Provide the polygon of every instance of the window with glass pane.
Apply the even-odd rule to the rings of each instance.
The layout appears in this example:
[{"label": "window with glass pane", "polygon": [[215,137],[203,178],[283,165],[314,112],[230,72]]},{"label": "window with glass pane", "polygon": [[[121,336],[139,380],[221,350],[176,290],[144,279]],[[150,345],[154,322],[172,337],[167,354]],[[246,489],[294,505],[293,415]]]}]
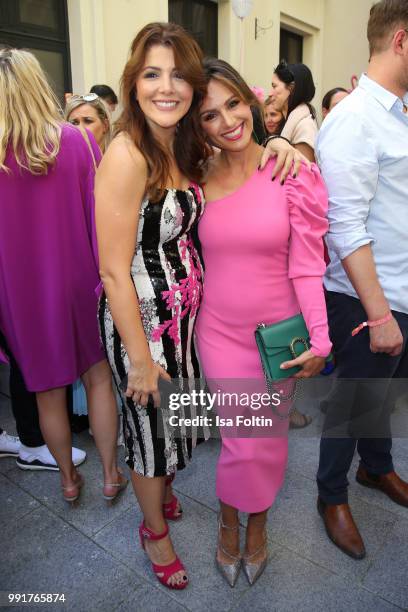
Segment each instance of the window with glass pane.
[{"label": "window with glass pane", "polygon": [[303,37],[297,34],[287,30],[281,28],[280,33],[280,60],[285,60],[289,63],[301,63],[303,58]]},{"label": "window with glass pane", "polygon": [[33,53],[40,63],[47,76],[49,82],[60,100],[64,99],[65,88],[64,83],[63,57],[61,53],[39,49],[26,48],[27,50]]},{"label": "window with glass pane", "polygon": [[71,81],[66,0],[0,0],[0,45],[26,49],[30,51],[36,56],[46,73],[52,86],[62,102],[64,98],[64,93],[71,90]]},{"label": "window with glass pane", "polygon": [[22,24],[30,24],[49,28],[54,30],[58,30],[59,24],[59,10],[58,3],[53,0],[18,0],[19,17]]},{"label": "window with glass pane", "polygon": [[205,55],[216,57],[218,52],[218,3],[211,0],[169,0],[169,21],[183,26],[189,32],[193,35],[201,47]]}]

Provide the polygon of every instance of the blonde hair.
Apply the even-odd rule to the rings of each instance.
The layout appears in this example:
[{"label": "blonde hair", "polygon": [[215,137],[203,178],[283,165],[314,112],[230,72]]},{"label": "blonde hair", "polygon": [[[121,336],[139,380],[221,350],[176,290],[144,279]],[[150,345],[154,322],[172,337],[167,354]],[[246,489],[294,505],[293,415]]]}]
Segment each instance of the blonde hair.
[{"label": "blonde hair", "polygon": [[[77,95],[72,95],[67,102],[64,111],[64,118],[68,121],[71,114],[75,109],[83,105],[88,105],[95,109],[98,115],[99,119],[107,124],[107,131],[105,132],[102,152],[105,152],[112,138],[112,130],[110,110],[104,100],[96,94],[90,93],[91,94]],[[90,101],[86,100],[86,96],[97,96],[96,98]]]},{"label": "blonde hair", "polygon": [[53,165],[59,152],[62,120],[59,102],[52,90],[40,65],[34,55],[27,51],[15,49],[1,49],[0,54],[0,171],[10,171],[5,164],[7,146],[11,145],[18,165],[35,175],[46,175],[49,167]]}]

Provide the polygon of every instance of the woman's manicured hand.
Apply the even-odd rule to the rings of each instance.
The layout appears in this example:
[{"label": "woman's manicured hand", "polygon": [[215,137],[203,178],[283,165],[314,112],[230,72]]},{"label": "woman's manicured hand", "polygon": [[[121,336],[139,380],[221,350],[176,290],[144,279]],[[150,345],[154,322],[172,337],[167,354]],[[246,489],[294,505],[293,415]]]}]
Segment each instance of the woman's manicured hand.
[{"label": "woman's manicured hand", "polygon": [[290,361],[284,362],[280,365],[281,369],[289,369],[293,367],[301,367],[301,370],[293,377],[298,378],[309,378],[317,375],[324,369],[325,365],[325,358],[316,356],[310,350],[304,352],[298,357]]},{"label": "woman's manicured hand", "polygon": [[274,138],[268,142],[262,156],[259,168],[262,170],[270,158],[277,157],[276,163],[272,172],[271,179],[273,179],[280,173],[280,180],[282,184],[291,170],[292,176],[296,177],[299,171],[302,160],[310,167],[311,165],[307,158],[298,151],[285,140],[280,138]]},{"label": "woman's manicured hand", "polygon": [[128,380],[125,395],[132,398],[134,403],[146,407],[149,399],[150,394],[153,398],[155,408],[160,407],[160,394],[158,388],[158,379],[161,377],[166,380],[171,381],[170,375],[159,365],[150,360],[150,361],[137,366],[131,365],[128,374]]}]

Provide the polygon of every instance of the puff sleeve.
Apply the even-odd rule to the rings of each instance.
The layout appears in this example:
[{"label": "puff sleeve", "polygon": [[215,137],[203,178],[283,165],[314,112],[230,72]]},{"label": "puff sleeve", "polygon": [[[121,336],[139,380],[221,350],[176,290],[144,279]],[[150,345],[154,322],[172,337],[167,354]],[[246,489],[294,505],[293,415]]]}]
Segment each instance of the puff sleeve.
[{"label": "puff sleeve", "polygon": [[288,270],[289,277],[293,283],[300,309],[304,317],[311,339],[311,350],[317,356],[325,357],[330,353],[331,347],[328,330],[327,315],[322,280],[326,267],[324,256],[323,237],[328,231],[327,211],[328,207],[328,200],[327,191],[317,166],[313,164],[310,170],[303,164],[296,180],[289,175],[285,182],[286,195],[289,209],[290,231]]}]

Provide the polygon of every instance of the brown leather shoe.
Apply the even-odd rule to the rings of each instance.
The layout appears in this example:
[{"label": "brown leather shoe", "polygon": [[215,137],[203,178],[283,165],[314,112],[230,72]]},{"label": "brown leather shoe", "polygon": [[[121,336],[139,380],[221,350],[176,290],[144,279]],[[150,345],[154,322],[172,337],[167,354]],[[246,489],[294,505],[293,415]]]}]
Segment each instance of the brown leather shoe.
[{"label": "brown leather shoe", "polygon": [[361,466],[359,466],[356,476],[356,481],[360,484],[367,487],[378,489],[384,493],[393,501],[401,506],[408,507],[408,483],[403,480],[393,471],[383,475],[377,475],[369,473],[366,469]]},{"label": "brown leather shoe", "polygon": [[346,554],[351,557],[359,560],[365,558],[366,552],[362,538],[355,523],[348,504],[344,504],[328,505],[318,496],[317,507],[319,513],[323,519],[327,534],[334,544]]}]

